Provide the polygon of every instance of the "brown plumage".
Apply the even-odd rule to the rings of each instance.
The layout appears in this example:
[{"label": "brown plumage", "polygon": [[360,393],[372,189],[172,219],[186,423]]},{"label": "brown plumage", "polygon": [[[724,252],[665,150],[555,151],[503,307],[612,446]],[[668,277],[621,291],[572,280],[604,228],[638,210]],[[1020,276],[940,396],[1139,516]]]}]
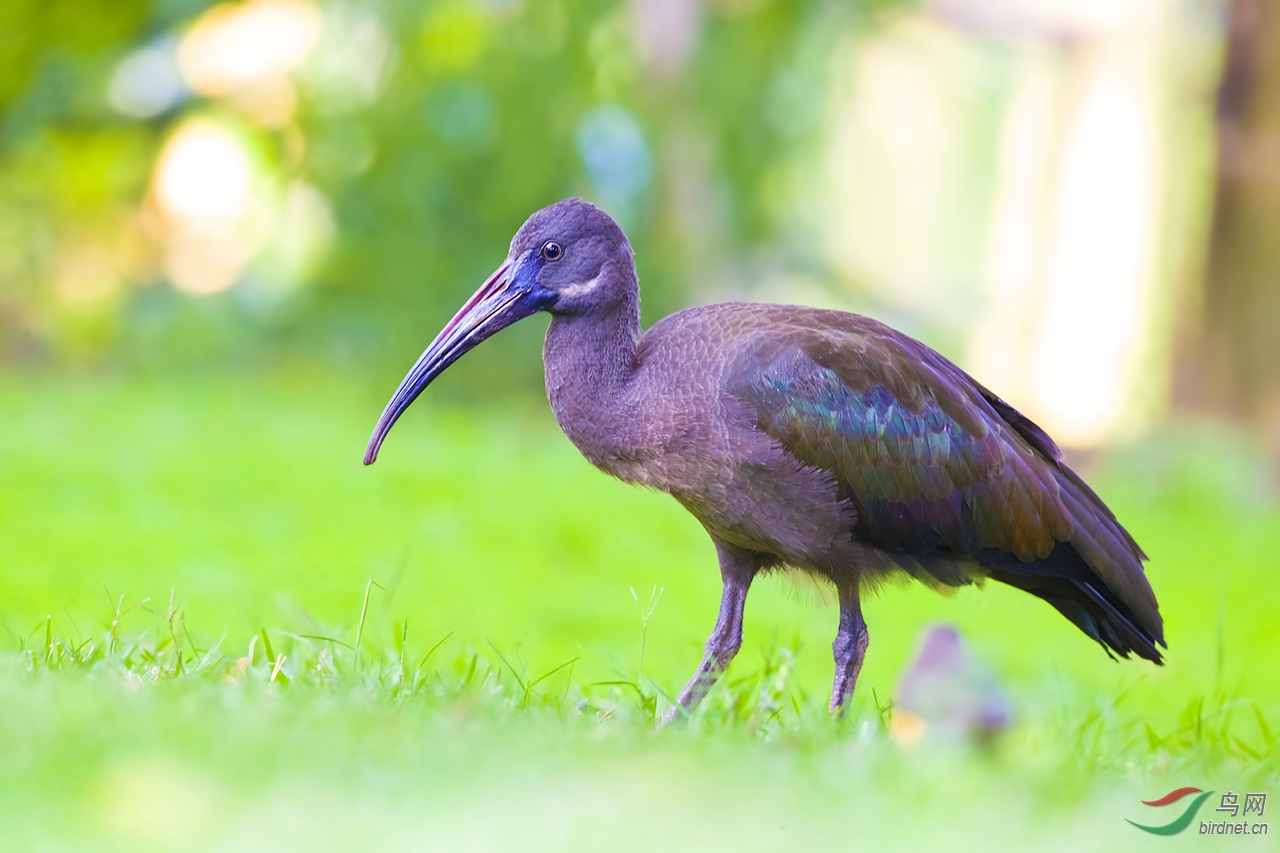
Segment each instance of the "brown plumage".
[{"label": "brown plumage", "polygon": [[742,611],[750,581],[765,569],[786,568],[811,573],[833,584],[841,604],[831,707],[839,708],[853,691],[865,652],[868,634],[859,607],[859,589],[893,571],[904,571],[932,585],[959,586],[987,576],[1042,597],[1107,650],[1160,662],[1162,620],[1141,566],[1146,556],[1092,490],[1063,463],[1059,449],[1043,431],[932,349],[867,317],[795,306],[736,303],[702,306],[675,313],[641,334],[635,261],[625,236],[609,217],[586,203],[570,199],[533,214],[513,239],[507,260],[443,330],[403,381],[375,429],[364,461],[371,463],[394,420],[442,370],[486,337],[538,310],[552,314],[543,354],[548,397],[561,428],[589,461],[619,479],[668,492],[698,518],[716,544],[724,586],[720,614],[701,666],[670,713],[694,707],[740,647]]}]

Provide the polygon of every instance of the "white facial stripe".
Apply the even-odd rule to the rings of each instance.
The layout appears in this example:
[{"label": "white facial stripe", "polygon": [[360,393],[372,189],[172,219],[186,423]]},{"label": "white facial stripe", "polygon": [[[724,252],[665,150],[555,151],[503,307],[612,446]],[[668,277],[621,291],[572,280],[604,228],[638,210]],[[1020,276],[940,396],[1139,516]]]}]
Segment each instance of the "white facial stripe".
[{"label": "white facial stripe", "polygon": [[590,280],[576,284],[571,285],[560,289],[560,295],[564,297],[575,298],[591,292],[597,287],[601,279],[603,273],[600,273]]}]

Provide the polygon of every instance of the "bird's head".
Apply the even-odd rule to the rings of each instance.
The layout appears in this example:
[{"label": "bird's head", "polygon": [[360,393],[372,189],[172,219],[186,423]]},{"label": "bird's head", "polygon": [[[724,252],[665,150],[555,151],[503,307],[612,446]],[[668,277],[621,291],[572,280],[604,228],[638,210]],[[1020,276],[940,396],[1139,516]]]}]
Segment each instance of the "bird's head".
[{"label": "bird's head", "polygon": [[634,264],[630,247],[620,227],[603,211],[579,199],[569,199],[539,210],[526,221],[513,238],[507,258],[438,334],[401,382],[376,425],[364,457],[365,465],[375,462],[381,444],[398,418],[434,379],[469,350],[502,329],[541,310],[560,315],[584,315],[616,308],[635,298]]}]

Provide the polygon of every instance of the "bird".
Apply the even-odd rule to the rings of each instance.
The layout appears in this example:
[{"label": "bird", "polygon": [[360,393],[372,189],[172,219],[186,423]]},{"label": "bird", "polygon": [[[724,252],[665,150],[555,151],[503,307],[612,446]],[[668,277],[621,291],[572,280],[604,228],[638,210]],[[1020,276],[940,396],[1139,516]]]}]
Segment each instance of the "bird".
[{"label": "bird", "polygon": [[892,714],[890,732],[899,743],[910,746],[928,734],[946,737],[972,736],[980,743],[989,742],[1001,730],[1009,725],[1012,715],[1009,700],[994,672],[972,654],[953,625],[939,625],[931,628],[925,635],[915,659],[902,676]]},{"label": "bird", "polygon": [[891,576],[905,574],[942,591],[994,579],[1045,600],[1113,657],[1133,655],[1162,665],[1163,621],[1142,564],[1148,557],[1100,498],[1068,465],[1048,433],[932,348],[873,319],[849,312],[743,301],[685,308],[642,330],[635,254],[622,229],[608,214],[586,201],[568,198],[533,213],[513,236],[506,258],[437,335],[403,378],[378,420],[363,459],[371,465],[394,423],[435,378],[476,345],[521,319],[543,311],[551,315],[543,347],[545,388],[554,416],[566,436],[592,465],[625,482],[669,493],[700,522],[714,544],[723,586],[718,614],[696,671],[663,717],[663,724],[689,716],[741,648],[744,606],[753,580],[770,572],[805,572],[832,589],[839,608],[829,709],[842,713],[854,691],[870,641],[860,602]]}]

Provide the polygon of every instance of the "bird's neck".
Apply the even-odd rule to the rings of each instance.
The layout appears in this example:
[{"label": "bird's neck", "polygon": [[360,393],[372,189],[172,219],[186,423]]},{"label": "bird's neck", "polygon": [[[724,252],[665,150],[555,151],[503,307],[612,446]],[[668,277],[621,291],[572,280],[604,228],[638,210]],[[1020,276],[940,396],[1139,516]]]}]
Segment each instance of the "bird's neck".
[{"label": "bird's neck", "polygon": [[638,297],[633,296],[610,309],[576,315],[553,315],[544,344],[544,362],[546,390],[557,420],[568,437],[591,462],[612,470],[611,458],[628,455],[639,437],[634,420],[634,381],[638,372],[637,349],[641,334]]}]

